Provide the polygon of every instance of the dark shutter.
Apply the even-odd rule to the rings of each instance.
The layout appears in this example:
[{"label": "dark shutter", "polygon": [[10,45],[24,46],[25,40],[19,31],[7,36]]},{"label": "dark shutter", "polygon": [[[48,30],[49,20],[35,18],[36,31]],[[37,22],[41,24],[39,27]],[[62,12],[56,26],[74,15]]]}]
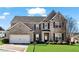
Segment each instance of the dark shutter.
[{"label": "dark shutter", "polygon": [[62,33],[62,40],[64,40],[64,33]]},{"label": "dark shutter", "polygon": [[53,39],[55,42],[55,33],[53,33]]},{"label": "dark shutter", "polygon": [[50,29],[50,24],[48,22],[48,29]]},{"label": "dark shutter", "polygon": [[41,29],[41,24],[39,24],[39,29]]},{"label": "dark shutter", "polygon": [[44,28],[44,22],[43,24],[43,30]]},{"label": "dark shutter", "polygon": [[36,40],[36,33],[34,33],[34,43]]},{"label": "dark shutter", "polygon": [[60,29],[62,27],[62,23],[60,22],[58,26],[59,26]]},{"label": "dark shutter", "polygon": [[53,26],[55,29],[55,22],[53,22]]},{"label": "dark shutter", "polygon": [[36,30],[36,24],[34,24],[34,30]]},{"label": "dark shutter", "polygon": [[39,40],[41,43],[41,32],[39,35]]}]

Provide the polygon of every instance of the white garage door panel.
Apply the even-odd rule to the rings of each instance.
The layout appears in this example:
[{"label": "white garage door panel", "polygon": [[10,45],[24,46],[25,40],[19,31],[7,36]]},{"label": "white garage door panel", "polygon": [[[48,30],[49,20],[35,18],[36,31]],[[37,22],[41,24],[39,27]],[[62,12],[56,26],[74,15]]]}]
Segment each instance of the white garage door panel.
[{"label": "white garage door panel", "polygon": [[10,35],[10,43],[30,43],[30,35]]}]

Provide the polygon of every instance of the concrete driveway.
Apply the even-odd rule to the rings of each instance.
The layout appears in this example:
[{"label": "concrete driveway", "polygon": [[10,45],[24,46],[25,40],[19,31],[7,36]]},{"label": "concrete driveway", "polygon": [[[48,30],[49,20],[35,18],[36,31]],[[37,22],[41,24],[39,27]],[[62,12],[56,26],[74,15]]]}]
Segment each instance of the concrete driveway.
[{"label": "concrete driveway", "polygon": [[28,48],[28,45],[24,45],[14,44],[5,44],[0,46],[0,51],[9,52],[26,52],[24,50]]}]

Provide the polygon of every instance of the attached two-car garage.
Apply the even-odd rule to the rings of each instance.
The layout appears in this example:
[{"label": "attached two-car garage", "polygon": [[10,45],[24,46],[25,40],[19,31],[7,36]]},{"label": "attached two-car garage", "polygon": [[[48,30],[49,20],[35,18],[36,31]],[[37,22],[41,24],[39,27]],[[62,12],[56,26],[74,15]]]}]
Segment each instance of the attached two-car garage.
[{"label": "attached two-car garage", "polygon": [[30,43],[31,39],[30,41],[30,35],[10,35],[9,39],[9,43]]}]

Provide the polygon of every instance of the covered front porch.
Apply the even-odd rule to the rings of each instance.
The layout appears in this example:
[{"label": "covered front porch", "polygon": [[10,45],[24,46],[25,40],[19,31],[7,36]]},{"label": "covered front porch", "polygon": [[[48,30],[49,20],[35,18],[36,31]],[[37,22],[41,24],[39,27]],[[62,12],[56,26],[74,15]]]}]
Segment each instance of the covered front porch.
[{"label": "covered front porch", "polygon": [[42,31],[42,42],[46,42],[50,40],[50,32],[48,31]]}]

